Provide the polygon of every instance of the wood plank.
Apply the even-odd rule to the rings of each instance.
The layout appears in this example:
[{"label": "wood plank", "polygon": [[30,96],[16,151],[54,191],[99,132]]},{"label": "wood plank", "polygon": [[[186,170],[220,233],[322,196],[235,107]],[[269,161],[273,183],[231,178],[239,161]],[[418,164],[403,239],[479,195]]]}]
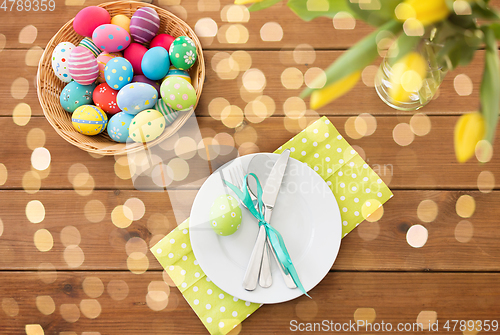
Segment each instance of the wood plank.
[{"label": "wood plank", "polygon": [[[310,81],[310,74],[320,69],[324,69],[334,60],[341,55],[343,51],[313,51],[315,60],[306,65],[294,62],[291,52],[273,51],[251,51],[246,54],[251,58],[251,68],[260,70],[267,80],[262,94],[268,96],[273,100],[275,107],[274,115],[285,116],[284,104],[289,98],[297,97]],[[0,115],[12,115],[14,108],[20,103],[27,103],[31,108],[32,115],[43,115],[36,92],[36,80],[37,62],[31,61],[33,52],[24,50],[4,50],[2,54],[3,60],[0,69],[4,79],[0,84],[0,97],[4,103],[0,111]],[[479,91],[483,68],[484,51],[478,51],[470,66],[458,68],[447,74],[440,89],[438,98],[423,108],[422,112],[432,115],[460,114],[473,110],[477,110],[479,105]],[[206,78],[201,99],[196,111],[197,115],[208,116],[210,103],[217,98],[222,98],[244,110],[248,102],[260,94],[248,94],[241,90],[244,71],[232,72],[223,66],[218,68],[229,72],[216,72],[217,67],[221,59],[229,57],[232,51],[206,51]],[[323,115],[357,115],[364,112],[376,115],[409,115],[409,112],[399,112],[385,105],[378,96],[373,86],[374,75],[369,75],[370,71],[375,71],[380,59],[365,74],[364,78],[351,91],[331,104],[317,111]],[[21,79],[26,82],[25,86],[19,85]],[[460,96],[456,89],[462,94],[470,94]],[[293,77],[293,72],[299,77]],[[290,89],[285,87],[300,87]],[[298,86],[294,84],[298,81]]]},{"label": "wood plank", "polygon": [[[4,233],[0,237],[0,270],[36,270],[41,263],[51,263],[57,270],[127,270],[128,255],[135,250],[147,255],[150,270],[160,270],[160,266],[148,249],[172,230],[179,223],[189,216],[196,191],[179,191],[171,193],[128,191],[94,191],[91,195],[83,197],[71,191],[42,191],[31,196],[21,191],[1,191],[0,196],[0,217]],[[489,194],[477,192],[449,191],[395,191],[392,199],[385,204],[383,217],[376,222],[365,222],[343,239],[339,255],[333,267],[334,270],[367,271],[425,271],[500,271],[500,250],[497,242],[500,237],[498,226],[500,192],[495,191]],[[143,217],[133,222],[113,219],[112,213],[117,206],[135,203],[144,205]],[[470,218],[464,219],[457,214],[456,207],[457,201],[464,193],[475,198],[476,210]],[[421,248],[413,248],[407,241],[407,237],[411,239],[416,236],[407,231],[414,225],[423,225],[428,233],[428,239]],[[52,237],[53,245],[50,251],[40,252],[35,243],[46,241],[43,237],[35,237],[36,231],[46,229]],[[45,211],[45,217],[37,216],[37,212],[27,205],[34,200],[40,201]],[[78,243],[82,254],[65,256],[66,246]],[[142,213],[139,206],[134,212],[138,219]],[[123,227],[124,221],[131,225],[126,228],[119,228],[112,223]]]},{"label": "wood plank", "polygon": [[[325,18],[319,18],[311,22],[304,22],[287,7],[279,4],[264,11],[249,13],[238,8],[233,14],[225,15],[234,1],[230,0],[209,0],[193,1],[164,0],[158,1],[156,0],[152,3],[168,10],[185,20],[194,30],[199,19],[210,18],[218,25],[218,36],[203,38],[203,49],[232,49],[236,48],[253,49],[295,48],[298,44],[308,44],[316,48],[345,48],[351,45],[374,29],[362,22],[356,22],[356,29],[335,29],[331,19]],[[54,34],[68,21],[74,17],[83,7],[100,4],[101,0],[86,0],[84,4],[73,6],[64,4],[75,4],[80,1],[56,1],[56,6],[53,12],[22,12],[12,11],[2,12],[2,22],[0,26],[0,30],[6,38],[6,48],[28,48],[35,45],[43,48]],[[260,30],[265,23],[278,21],[283,33],[282,38],[276,41],[262,41]],[[33,43],[20,43],[19,36],[22,29],[28,25],[34,25],[37,29],[36,38]],[[231,26],[239,26],[243,35],[239,38],[225,32]],[[315,33],[329,31],[329,36],[325,40],[324,35]]]},{"label": "wood plank", "polygon": [[[347,117],[329,117],[332,122],[349,143],[359,149],[368,164],[394,189],[477,189],[478,177],[482,171],[490,171],[495,178],[494,185],[499,186],[500,157],[496,154],[489,163],[479,164],[475,158],[464,164],[457,163],[454,155],[453,140],[453,129],[458,117],[454,116],[430,116],[430,133],[425,136],[413,136],[407,125],[400,126],[403,132],[395,138],[404,145],[414,138],[413,142],[407,146],[400,146],[394,141],[393,130],[400,124],[410,122],[410,116],[378,116],[376,120],[376,129],[373,135],[357,139],[350,138],[346,133],[358,138],[349,123],[346,128]],[[39,133],[44,133],[43,145],[49,150],[51,157],[50,171],[41,172],[41,189],[73,189],[73,185],[68,178],[69,169],[76,164],[83,164],[94,181],[94,187],[98,189],[132,189],[133,185],[130,179],[121,179],[115,173],[116,162],[114,157],[105,157],[96,159],[62,139],[43,118],[34,118],[24,127],[16,126],[11,117],[2,117],[0,121],[0,129],[3,129],[4,141],[0,149],[0,163],[5,165],[8,175],[2,189],[22,189],[25,176],[31,169],[31,156],[33,151],[26,145],[29,132],[36,128]],[[198,117],[198,124],[203,137],[213,137],[217,134],[225,132],[236,138],[241,155],[256,151],[271,152],[294,136],[297,130],[285,131],[286,118],[272,117],[259,124],[247,124],[242,128],[237,129],[238,134],[218,121],[208,117]],[[204,178],[209,175],[208,164],[195,153],[195,158],[188,160],[190,166],[189,181],[196,183],[188,187],[198,187]],[[174,138],[157,149],[161,157],[167,162],[174,156]],[[234,158],[234,154],[224,151],[224,155],[217,156],[217,166]],[[496,148],[500,144],[500,139],[496,139]],[[194,142],[201,141],[201,137]]]},{"label": "wood plank", "polygon": [[[242,323],[235,333],[244,334],[287,334],[299,323],[322,323],[323,321],[342,324],[367,319],[373,321],[373,326],[391,323],[394,333],[399,323],[410,323],[408,330],[417,322],[422,322],[428,327],[428,320],[424,321],[426,315],[437,319],[440,329],[433,334],[462,334],[458,327],[453,332],[453,321],[450,330],[443,328],[447,320],[495,320],[496,312],[500,307],[498,296],[498,275],[490,273],[344,273],[332,272],[319,285],[310,292],[312,299],[302,297],[289,302],[263,306]],[[82,332],[86,334],[207,334],[206,329],[176,288],[170,288],[167,307],[160,311],[153,311],[147,305],[148,285],[152,282],[162,281],[161,272],[148,272],[139,276],[123,272],[58,272],[54,282],[46,285],[36,272],[4,272],[0,281],[0,292],[4,302],[0,320],[4,332],[10,334],[22,334],[27,324],[39,324],[46,334],[73,334]],[[89,307],[84,302],[80,311],[81,302],[90,298],[83,289],[84,280],[91,277],[98,278],[93,280],[103,283],[104,293],[92,301],[98,303],[101,309]],[[116,292],[116,284],[111,281],[123,280],[122,285],[128,288],[128,295],[122,300],[113,300],[108,292]],[[43,315],[36,305],[36,296],[43,297],[40,302],[53,300],[53,305],[38,303],[42,310],[53,314]],[[428,334],[429,330],[410,330],[406,334]],[[373,333],[362,327],[353,334]],[[73,305],[76,317],[72,320],[69,305]],[[84,312],[98,317],[92,319],[85,317]],[[4,311],[16,316],[9,317]]]}]

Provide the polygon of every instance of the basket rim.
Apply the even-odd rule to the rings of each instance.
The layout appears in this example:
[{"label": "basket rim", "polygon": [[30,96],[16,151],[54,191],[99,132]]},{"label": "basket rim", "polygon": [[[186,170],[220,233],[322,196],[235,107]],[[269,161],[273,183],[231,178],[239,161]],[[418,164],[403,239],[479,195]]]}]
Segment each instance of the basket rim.
[{"label": "basket rim", "polygon": [[160,17],[166,15],[177,21],[181,21],[182,28],[194,41],[197,48],[198,77],[196,90],[197,96],[197,100],[192,109],[186,112],[181,112],[175,121],[168,128],[169,132],[164,131],[163,135],[152,141],[147,143],[126,143],[110,142],[109,148],[99,148],[91,143],[83,143],[69,136],[61,128],[58,120],[48,113],[49,105],[44,99],[45,80],[42,80],[42,71],[46,70],[43,65],[51,61],[51,47],[55,45],[55,40],[64,32],[72,28],[74,17],[66,22],[52,37],[48,42],[45,47],[39,62],[37,72],[37,96],[41,106],[44,116],[57,133],[65,140],[75,146],[87,152],[103,155],[123,155],[129,153],[133,153],[158,144],[175,134],[187,121],[194,112],[199,102],[205,79],[205,63],[202,46],[198,37],[192,28],[183,20],[164,8],[155,5],[137,1],[114,1],[98,4],[97,6],[107,9],[108,7],[119,6],[130,6],[131,9],[135,8],[136,10],[143,7],[150,7],[161,11]]}]

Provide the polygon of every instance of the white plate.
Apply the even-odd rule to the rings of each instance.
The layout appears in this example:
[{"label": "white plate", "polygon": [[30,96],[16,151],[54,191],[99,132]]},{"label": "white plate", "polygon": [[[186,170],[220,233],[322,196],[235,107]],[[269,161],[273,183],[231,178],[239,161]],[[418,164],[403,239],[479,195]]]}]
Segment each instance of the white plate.
[{"label": "white plate", "polygon": [[[341,221],[339,208],[333,194],[322,178],[305,164],[290,157],[270,224],[280,232],[305,290],[309,291],[325,277],[335,261],[340,247],[341,235]],[[205,274],[222,290],[240,299],[258,303],[277,303],[291,300],[302,295],[300,289],[288,289],[273,258],[271,266],[274,284],[268,288],[257,287],[255,291],[246,291],[242,286],[243,279],[258,232],[258,222],[242,205],[242,225],[234,234],[227,236],[218,236],[211,228],[208,218],[213,201],[220,195],[231,193],[223,184],[221,171],[231,164],[241,163],[245,171],[254,155],[246,155],[226,164],[211,175],[201,187],[192,206],[190,222],[190,238],[194,254]],[[275,162],[280,155],[259,153],[255,155],[269,155]]]}]

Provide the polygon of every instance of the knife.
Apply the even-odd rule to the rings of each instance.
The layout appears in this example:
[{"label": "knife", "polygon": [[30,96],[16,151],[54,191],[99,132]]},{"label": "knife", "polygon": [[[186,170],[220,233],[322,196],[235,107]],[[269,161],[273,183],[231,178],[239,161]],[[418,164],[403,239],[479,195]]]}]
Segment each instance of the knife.
[{"label": "knife", "polygon": [[[286,149],[280,156],[272,169],[264,187],[262,198],[265,207],[265,211],[264,215],[266,222],[270,222],[275,203],[277,198],[290,154],[290,150]],[[243,287],[247,290],[253,290],[257,287],[257,283],[259,279],[259,270],[261,270],[260,274],[266,276],[271,274],[270,269],[261,269],[261,263],[269,264],[268,260],[263,262],[264,249],[266,242],[266,235],[264,226],[259,227],[259,233],[250,258],[249,264],[247,268],[243,282]],[[293,287],[296,287],[291,277],[283,272],[280,265],[279,267],[284,277],[290,277],[290,278],[284,280],[290,288],[290,280],[292,281]],[[263,284],[269,283],[269,278],[264,278],[261,280]],[[274,253],[273,249],[269,248]]]}]

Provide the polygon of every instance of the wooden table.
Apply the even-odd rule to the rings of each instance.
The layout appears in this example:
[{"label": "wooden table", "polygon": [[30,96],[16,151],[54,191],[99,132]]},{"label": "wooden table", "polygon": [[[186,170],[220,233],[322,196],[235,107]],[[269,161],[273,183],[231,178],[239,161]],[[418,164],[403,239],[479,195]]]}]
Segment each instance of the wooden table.
[{"label": "wooden table", "polygon": [[[484,53],[479,51],[470,66],[448,73],[441,87],[439,97],[421,110],[422,115],[395,111],[380,101],[371,83],[377,64],[364,70],[362,79],[352,91],[328,106],[297,119],[296,111],[302,108],[296,97],[312,77],[338,57],[342,52],[373,29],[359,21],[352,30],[352,21],[337,22],[324,18],[304,23],[283,5],[251,14],[227,0],[154,0],[154,4],[170,9],[196,29],[203,43],[207,69],[204,91],[195,115],[203,137],[233,143],[239,154],[273,151],[311,121],[325,114],[394,192],[394,197],[384,206],[381,218],[363,223],[343,239],[339,256],[327,277],[310,292],[312,300],[303,297],[286,303],[262,306],[231,334],[287,334],[316,322],[333,328],[365,319],[376,325],[391,323],[394,332],[400,322],[409,334],[429,333],[415,328],[413,324],[439,321],[439,334],[476,334],[460,331],[460,320],[489,320],[493,326],[500,317],[499,280],[500,261],[499,156],[482,165],[475,159],[458,165],[453,154],[453,129],[459,115],[477,109]],[[37,98],[35,83],[38,59],[49,38],[83,7],[100,3],[95,0],[57,0],[54,12],[0,12],[0,126],[2,139],[0,149],[0,334],[9,334],[81,334],[206,334],[205,328],[148,249],[177,225],[167,193],[136,191],[125,160],[118,157],[102,157],[79,150],[58,136],[44,117]],[[178,219],[187,217],[197,188],[186,188],[175,193]],[[249,102],[261,94],[272,115],[257,123]],[[120,213],[126,203],[133,209],[134,221],[124,229]],[[221,120],[220,111],[230,104],[235,117]],[[229,160],[231,155],[219,155],[213,165]],[[244,87],[262,89],[260,93],[248,93]],[[48,153],[42,147],[50,152],[50,166],[43,166]],[[375,334],[377,329],[352,333]]]}]

